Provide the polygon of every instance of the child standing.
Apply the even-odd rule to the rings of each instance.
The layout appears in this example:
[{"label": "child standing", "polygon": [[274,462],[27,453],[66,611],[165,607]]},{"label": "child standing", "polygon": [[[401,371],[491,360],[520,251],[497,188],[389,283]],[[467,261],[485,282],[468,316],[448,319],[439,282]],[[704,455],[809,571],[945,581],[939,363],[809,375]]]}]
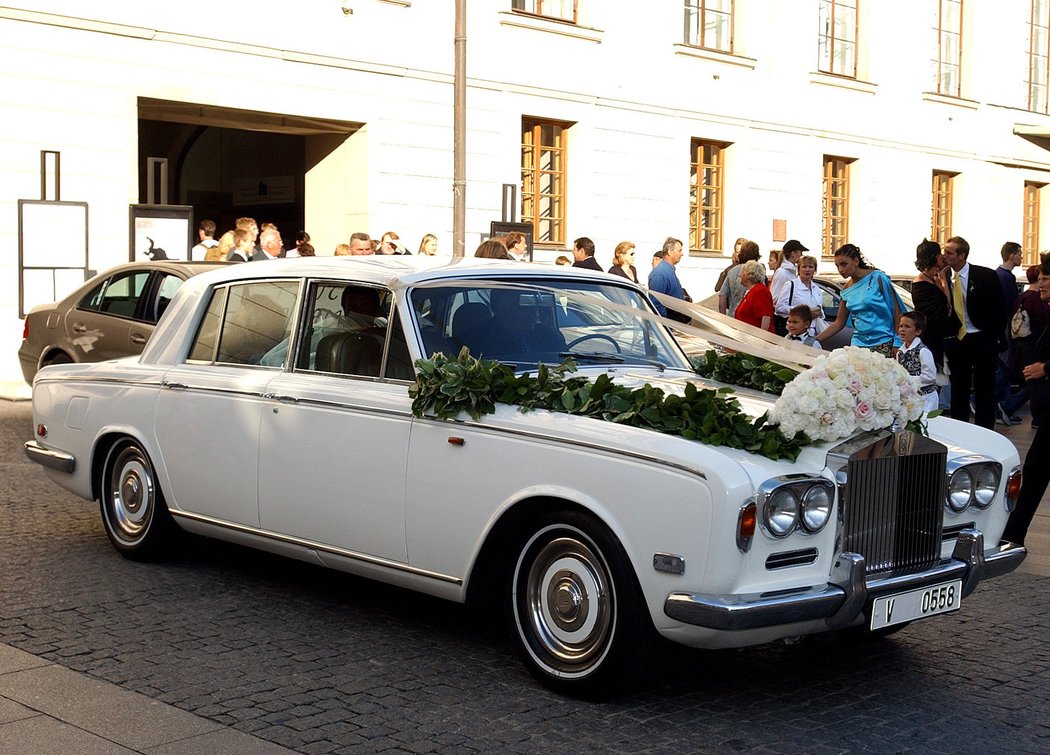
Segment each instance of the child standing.
[{"label": "child standing", "polygon": [[817,349],[822,349],[821,345],[810,332],[810,327],[812,323],[812,309],[806,305],[799,305],[790,309],[787,318],[787,332],[784,338],[790,341],[795,341]]},{"label": "child standing", "polygon": [[925,316],[917,310],[900,314],[898,333],[904,343],[897,353],[897,359],[910,375],[919,377],[921,385],[919,392],[925,399],[924,411],[928,413],[938,409],[938,396],[936,386],[936,366],[931,352],[922,342],[920,336],[925,326]]}]

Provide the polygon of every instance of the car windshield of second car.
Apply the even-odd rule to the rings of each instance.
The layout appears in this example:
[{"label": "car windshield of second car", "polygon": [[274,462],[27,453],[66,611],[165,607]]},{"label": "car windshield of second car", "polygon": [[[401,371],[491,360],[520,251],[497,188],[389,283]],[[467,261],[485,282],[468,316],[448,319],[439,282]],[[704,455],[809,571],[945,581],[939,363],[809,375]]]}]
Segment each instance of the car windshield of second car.
[{"label": "car windshield of second car", "polygon": [[443,282],[413,289],[410,299],[426,357],[438,352],[455,357],[465,345],[473,356],[511,364],[525,370],[540,363],[557,364],[571,356],[579,365],[624,364],[689,369],[687,362],[664,326],[643,317],[653,313],[637,292],[625,287],[570,280],[549,280],[508,279],[502,280]]}]

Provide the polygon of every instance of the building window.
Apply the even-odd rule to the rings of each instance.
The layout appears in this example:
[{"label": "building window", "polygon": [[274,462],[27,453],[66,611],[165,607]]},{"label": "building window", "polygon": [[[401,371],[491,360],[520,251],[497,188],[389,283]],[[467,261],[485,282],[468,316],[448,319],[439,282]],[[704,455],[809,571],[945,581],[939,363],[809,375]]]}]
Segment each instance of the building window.
[{"label": "building window", "polygon": [[828,73],[856,78],[857,70],[858,4],[860,0],[820,0],[819,13],[818,66],[820,71]]},{"label": "building window", "polygon": [[723,247],[724,161],[728,144],[693,139],[691,143],[690,170],[690,225],[689,248],[691,252],[721,254]]},{"label": "building window", "polygon": [[1047,95],[1050,59],[1050,0],[1031,0],[1031,10],[1029,24],[1028,47],[1028,70],[1027,85],[1029,110],[1048,113],[1048,99]]},{"label": "building window", "polygon": [[852,159],[832,156],[824,156],[822,213],[823,211],[823,255],[830,258],[848,239],[849,201],[849,172]]},{"label": "building window", "polygon": [[952,235],[953,179],[956,174],[942,171],[934,171],[932,181],[932,215],[931,234],[930,238],[943,246]]},{"label": "building window", "polygon": [[577,22],[577,0],[512,0],[512,9],[519,12],[573,23]]},{"label": "building window", "polygon": [[728,53],[733,53],[733,32],[734,0],[685,0],[685,43],[691,45]]},{"label": "building window", "polygon": [[934,91],[943,95],[959,97],[961,90],[961,64],[962,0],[938,0],[934,28],[936,36],[936,57],[933,61],[934,81]]},{"label": "building window", "polygon": [[1045,184],[1030,182],[1024,182],[1023,236],[1022,242],[1024,265],[1040,264],[1039,246],[1040,226],[1040,208],[1041,190]]},{"label": "building window", "polygon": [[536,243],[558,245],[565,245],[565,177],[567,124],[529,119],[523,119],[521,156],[522,176],[522,202],[521,213],[522,221],[533,224],[533,236]]}]

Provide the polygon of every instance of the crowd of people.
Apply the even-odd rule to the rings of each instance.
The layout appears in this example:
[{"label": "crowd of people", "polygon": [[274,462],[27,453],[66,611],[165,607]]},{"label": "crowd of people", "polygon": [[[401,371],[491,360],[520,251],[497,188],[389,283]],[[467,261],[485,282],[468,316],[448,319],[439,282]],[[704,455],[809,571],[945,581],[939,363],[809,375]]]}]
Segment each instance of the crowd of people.
[{"label": "crowd of people", "polygon": [[[234,229],[225,232],[219,239],[215,240],[216,222],[207,218],[198,224],[199,243],[191,248],[189,260],[244,262],[278,258],[317,256],[309,232],[298,231],[293,246],[286,246],[276,225],[272,223],[258,224],[254,218],[243,217],[236,220]],[[402,243],[398,234],[393,231],[387,231],[378,239],[372,239],[368,233],[360,232],[352,234],[349,243],[339,243],[334,250],[334,256],[367,255],[407,255],[412,254]],[[416,254],[432,256],[437,254],[438,240],[436,235],[428,233],[422,237]]]}]

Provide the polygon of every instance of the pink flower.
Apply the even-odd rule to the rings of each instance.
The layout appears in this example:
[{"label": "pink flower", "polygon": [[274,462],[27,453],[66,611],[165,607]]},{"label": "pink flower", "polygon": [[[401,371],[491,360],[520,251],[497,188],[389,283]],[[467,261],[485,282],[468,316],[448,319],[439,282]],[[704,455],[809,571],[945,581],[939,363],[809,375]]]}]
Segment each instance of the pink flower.
[{"label": "pink flower", "polygon": [[860,401],[855,408],[855,415],[860,420],[866,420],[873,414],[874,410],[872,404],[868,401]]}]

